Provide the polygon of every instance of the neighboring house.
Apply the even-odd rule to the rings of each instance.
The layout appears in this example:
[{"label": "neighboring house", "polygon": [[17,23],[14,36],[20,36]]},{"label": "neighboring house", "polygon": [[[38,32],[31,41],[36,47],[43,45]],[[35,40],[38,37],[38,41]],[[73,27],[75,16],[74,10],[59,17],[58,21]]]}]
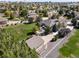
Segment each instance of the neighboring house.
[{"label": "neighboring house", "polygon": [[67,25],[67,19],[65,17],[61,16],[61,18],[60,16],[58,20],[60,23],[62,28],[63,26],[66,27]]},{"label": "neighboring house", "polygon": [[79,20],[79,16],[78,14],[75,18],[75,19]]},{"label": "neighboring house", "polygon": [[72,21],[68,21],[67,24],[66,28],[68,28],[72,31],[74,28],[74,27],[71,22]]},{"label": "neighboring house", "polygon": [[40,25],[43,25],[51,27],[55,24],[56,24],[57,19],[50,19],[48,20],[44,20],[40,22]]},{"label": "neighboring house", "polygon": [[53,10],[49,11],[48,11],[47,15],[48,13],[48,18],[50,18],[55,15],[55,16],[59,14],[58,13],[56,10],[51,11]]},{"label": "neighboring house", "polygon": [[51,18],[53,16],[53,12],[51,11],[49,11],[47,12],[48,18]]},{"label": "neighboring house", "polygon": [[22,22],[20,21],[7,21],[7,25],[11,25],[20,24]]},{"label": "neighboring house", "polygon": [[38,16],[36,13],[29,13],[28,16],[28,18],[32,18],[34,23],[35,20],[36,22],[36,20]]},{"label": "neighboring house", "polygon": [[76,24],[75,27],[78,28],[79,28],[79,15],[77,15],[74,19],[76,20]]},{"label": "neighboring house", "polygon": [[2,26],[6,25],[8,20],[5,18],[0,17],[0,26]]},{"label": "neighboring house", "polygon": [[79,28],[79,20],[77,20],[76,24],[76,28]]},{"label": "neighboring house", "polygon": [[1,13],[5,11],[5,7],[0,7],[0,11]]},{"label": "neighboring house", "polygon": [[[43,20],[40,22],[39,23],[42,28],[40,28],[41,31],[41,29],[45,30],[46,27],[50,27],[50,31],[53,32],[55,32],[61,28],[63,28],[67,26],[67,22],[68,20],[63,17],[58,18],[60,19],[53,19]],[[41,32],[44,33],[44,31]]]},{"label": "neighboring house", "polygon": [[28,24],[30,22],[27,20],[25,21],[21,21],[22,24]]},{"label": "neighboring house", "polygon": [[39,10],[43,10],[43,6],[41,6],[40,5]]},{"label": "neighboring house", "polygon": [[[57,19],[51,19],[47,20],[41,20],[43,21],[39,22],[40,26],[41,26],[39,31],[35,32],[39,35],[44,35],[45,31],[46,28],[49,27],[51,32],[57,31],[59,29],[57,27],[59,23],[58,24]],[[55,26],[56,26],[56,27],[55,28]],[[55,29],[56,29],[56,30],[55,31]]]},{"label": "neighboring house", "polygon": [[29,15],[31,13],[35,13],[35,10],[29,10],[28,13]]},{"label": "neighboring house", "polygon": [[48,17],[42,17],[42,20],[48,20]]},{"label": "neighboring house", "polygon": [[14,13],[15,17],[18,17],[19,15],[19,11],[17,9]]}]

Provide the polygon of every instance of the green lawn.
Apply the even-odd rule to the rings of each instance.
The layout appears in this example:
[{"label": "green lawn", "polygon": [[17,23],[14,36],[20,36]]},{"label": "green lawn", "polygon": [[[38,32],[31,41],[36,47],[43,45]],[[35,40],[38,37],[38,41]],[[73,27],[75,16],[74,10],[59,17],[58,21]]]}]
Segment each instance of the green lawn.
[{"label": "green lawn", "polygon": [[68,43],[65,44],[60,50],[61,57],[79,57],[79,30],[77,29],[74,35],[69,39]]},{"label": "green lawn", "polygon": [[33,24],[22,24],[18,25],[10,26],[5,27],[3,30],[0,30],[0,57],[4,57],[2,58],[7,57],[7,58],[18,57],[27,57],[25,58],[29,57],[27,58],[32,57],[38,57],[36,52],[33,48],[33,50],[29,48],[25,42],[26,41],[28,36],[27,33],[32,32],[33,28],[36,26],[34,22]]},{"label": "green lawn", "polygon": [[36,26],[34,22],[33,24],[22,24],[11,26],[7,26],[6,29],[7,32],[11,32],[16,38],[16,39],[23,40],[21,39],[26,39],[28,37],[27,33],[32,32],[33,28]]}]

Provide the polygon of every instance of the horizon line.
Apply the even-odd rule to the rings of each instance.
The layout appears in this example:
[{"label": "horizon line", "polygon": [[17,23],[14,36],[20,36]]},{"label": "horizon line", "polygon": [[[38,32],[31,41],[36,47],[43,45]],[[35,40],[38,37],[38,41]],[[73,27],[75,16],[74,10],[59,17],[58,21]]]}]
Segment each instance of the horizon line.
[{"label": "horizon line", "polygon": [[66,2],[68,3],[71,2],[79,2],[79,1],[0,1],[1,2],[64,2],[62,3]]}]

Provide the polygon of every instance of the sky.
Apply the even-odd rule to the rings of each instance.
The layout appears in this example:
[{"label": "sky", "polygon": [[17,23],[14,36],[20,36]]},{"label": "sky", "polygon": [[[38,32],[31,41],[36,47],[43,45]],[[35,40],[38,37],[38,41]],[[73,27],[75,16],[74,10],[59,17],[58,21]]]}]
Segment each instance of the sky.
[{"label": "sky", "polygon": [[20,1],[31,2],[50,2],[48,1],[55,2],[78,2],[79,0],[0,0],[1,1]]}]

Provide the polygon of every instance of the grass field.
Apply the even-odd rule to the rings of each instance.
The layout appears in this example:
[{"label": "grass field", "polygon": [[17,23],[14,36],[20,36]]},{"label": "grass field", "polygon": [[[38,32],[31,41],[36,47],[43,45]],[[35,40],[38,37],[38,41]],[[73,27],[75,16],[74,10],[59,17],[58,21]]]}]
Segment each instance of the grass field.
[{"label": "grass field", "polygon": [[60,50],[60,55],[61,53],[60,57],[79,57],[79,30],[77,29],[74,35],[69,39],[68,43],[65,44]]},{"label": "grass field", "polygon": [[15,57],[29,57],[27,58],[32,57],[33,58],[34,57],[38,57],[36,51],[35,50],[31,50],[27,45],[25,42],[27,39],[27,37],[30,35],[27,35],[27,33],[32,32],[33,28],[36,26],[34,22],[33,24],[21,24],[12,26],[8,26],[4,28],[5,29],[1,31],[0,29],[0,31],[1,35],[0,33],[0,57],[14,58]]}]

